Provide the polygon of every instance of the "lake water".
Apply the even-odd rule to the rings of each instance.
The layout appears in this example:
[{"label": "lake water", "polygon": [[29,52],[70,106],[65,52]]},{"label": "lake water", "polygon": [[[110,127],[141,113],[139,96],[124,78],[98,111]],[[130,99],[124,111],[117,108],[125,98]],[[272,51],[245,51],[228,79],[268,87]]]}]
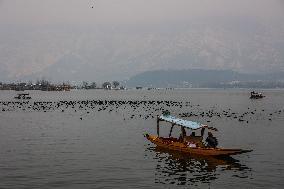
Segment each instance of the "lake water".
[{"label": "lake water", "polygon": [[[28,91],[32,99],[28,101],[13,99],[17,92],[13,91],[0,91],[0,188],[193,188],[284,188],[284,137],[284,90],[262,90],[266,98],[254,100],[249,99],[249,91],[240,89],[189,89],[187,90],[126,90],[122,91],[84,90],[65,92],[54,92]],[[185,119],[197,121],[218,128],[219,132],[213,132],[219,141],[219,146],[232,148],[253,149],[250,153],[238,155],[223,159],[189,156],[157,148],[143,137],[143,133],[156,134],[156,116],[161,114],[163,110],[169,110],[172,114]],[[163,123],[160,129],[162,134],[166,136],[170,129],[169,125]],[[178,137],[178,127],[173,133]]]}]

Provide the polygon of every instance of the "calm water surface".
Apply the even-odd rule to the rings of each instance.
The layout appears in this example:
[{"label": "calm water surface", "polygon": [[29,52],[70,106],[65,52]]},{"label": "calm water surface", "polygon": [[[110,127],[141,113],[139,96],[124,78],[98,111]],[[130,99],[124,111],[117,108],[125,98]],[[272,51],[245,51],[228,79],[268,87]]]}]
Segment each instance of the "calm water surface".
[{"label": "calm water surface", "polygon": [[[283,150],[284,142],[284,90],[262,90],[266,95],[265,99],[253,100],[248,99],[249,91],[240,89],[236,90],[192,89],[190,90],[140,90],[112,91],[95,90],[62,92],[51,92],[29,91],[32,101],[20,101],[12,98],[18,93],[14,91],[0,91],[0,188],[170,188],[188,188],[192,187],[205,188],[284,188],[284,154]],[[156,116],[166,109],[176,116],[186,115],[185,119],[202,122],[218,128],[219,132],[213,133],[218,137],[220,146],[248,149],[253,149],[253,152],[222,159],[190,156],[160,149],[151,144],[143,137],[144,133],[156,134]],[[166,127],[161,126],[162,134],[167,135],[169,131],[169,125],[163,123]],[[209,112],[214,112],[212,117],[205,114]],[[173,133],[178,136],[178,129]],[[91,102],[103,102],[98,104]]]}]

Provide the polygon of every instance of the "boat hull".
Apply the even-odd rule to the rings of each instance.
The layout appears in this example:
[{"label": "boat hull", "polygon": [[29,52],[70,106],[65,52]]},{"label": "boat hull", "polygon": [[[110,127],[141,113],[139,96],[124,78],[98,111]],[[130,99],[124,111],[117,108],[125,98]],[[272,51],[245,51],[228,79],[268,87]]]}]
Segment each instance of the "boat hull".
[{"label": "boat hull", "polygon": [[250,99],[260,99],[266,97],[264,96],[251,96]]},{"label": "boat hull", "polygon": [[194,147],[190,147],[184,143],[182,142],[177,141],[176,139],[166,138],[146,134],[145,137],[150,141],[155,144],[159,147],[171,150],[179,151],[185,153],[198,155],[213,156],[228,156],[233,155],[240,154],[252,151],[252,150],[233,149],[219,148],[208,148]]}]

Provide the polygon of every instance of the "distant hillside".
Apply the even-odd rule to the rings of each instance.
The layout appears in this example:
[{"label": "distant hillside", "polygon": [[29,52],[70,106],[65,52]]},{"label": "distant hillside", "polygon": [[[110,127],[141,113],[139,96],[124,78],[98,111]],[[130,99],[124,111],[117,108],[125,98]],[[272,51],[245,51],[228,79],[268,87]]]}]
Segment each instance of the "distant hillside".
[{"label": "distant hillside", "polygon": [[87,27],[73,28],[48,26],[37,30],[29,29],[24,29],[20,27],[0,29],[0,80],[35,80],[43,77],[55,81],[82,81],[86,80],[103,82],[109,80],[124,80],[142,72],[153,70],[191,69],[233,70],[238,72],[253,73],[270,73],[278,71],[284,71],[284,24],[276,24],[269,22],[265,24],[261,21],[248,19],[245,16],[241,18],[219,18],[214,21],[210,21],[179,23],[174,22],[154,26],[146,24],[125,27],[121,26],[113,27],[108,26],[91,28]]},{"label": "distant hillside", "polygon": [[234,87],[250,87],[253,83],[253,87],[266,87],[264,88],[277,87],[274,83],[283,83],[284,79],[284,72],[280,72],[271,74],[245,74],[236,72],[229,70],[210,70],[193,69],[189,70],[167,70],[147,71],[130,78],[127,82],[127,86],[132,87],[138,86],[147,87],[222,87],[230,85]]}]

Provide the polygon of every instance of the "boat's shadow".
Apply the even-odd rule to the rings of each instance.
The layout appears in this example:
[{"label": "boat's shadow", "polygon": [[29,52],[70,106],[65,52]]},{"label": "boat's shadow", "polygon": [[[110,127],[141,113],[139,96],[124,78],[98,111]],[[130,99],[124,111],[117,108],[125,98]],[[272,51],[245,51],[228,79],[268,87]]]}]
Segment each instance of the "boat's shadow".
[{"label": "boat's shadow", "polygon": [[158,183],[180,185],[196,185],[202,183],[209,183],[213,180],[230,175],[233,177],[246,178],[250,175],[251,169],[246,166],[239,163],[239,161],[231,157],[218,157],[202,156],[190,155],[157,147],[151,147],[147,148],[147,152],[151,152],[153,156],[157,163],[156,167],[155,176],[155,182]]}]

